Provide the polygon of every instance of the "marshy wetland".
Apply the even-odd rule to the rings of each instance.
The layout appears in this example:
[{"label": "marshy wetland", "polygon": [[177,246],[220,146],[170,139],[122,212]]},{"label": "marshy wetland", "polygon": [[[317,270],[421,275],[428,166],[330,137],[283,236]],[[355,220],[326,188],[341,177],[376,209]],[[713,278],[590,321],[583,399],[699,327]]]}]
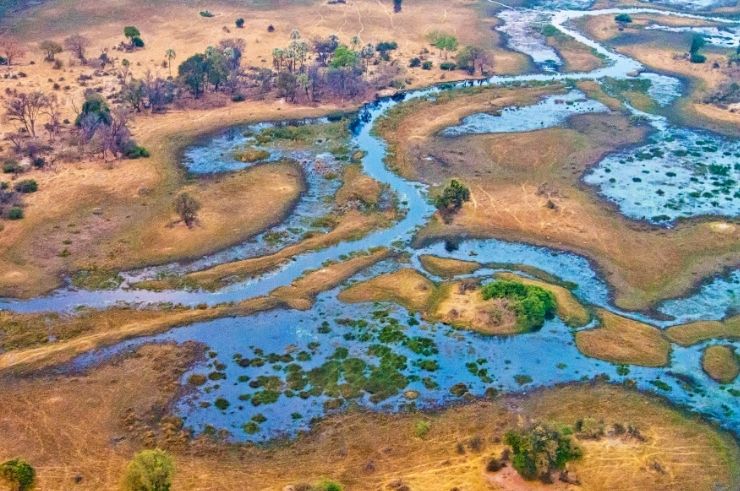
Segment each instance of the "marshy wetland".
[{"label": "marshy wetland", "polygon": [[[78,391],[102,409],[94,418],[79,406],[64,409],[122,444],[169,448],[182,458],[186,489],[203,489],[195,475],[206,476],[220,489],[239,489],[237,465],[267,469],[249,489],[276,489],[306,479],[336,477],[352,489],[438,489],[439,469],[450,465],[443,489],[518,489],[527,483],[509,470],[491,470],[481,453],[500,454],[504,430],[528,420],[571,426],[585,454],[575,466],[583,489],[628,489],[616,474],[632,472],[638,489],[733,488],[739,485],[740,385],[740,140],[733,126],[737,110],[725,106],[702,112],[696,80],[681,70],[659,70],[656,36],[705,35],[708,57],[738,44],[738,12],[713,3],[667,1],[646,7],[603,8],[579,2],[541,2],[530,9],[490,3],[498,47],[528,58],[519,74],[498,75],[496,70],[479,79],[441,82],[381,95],[356,107],[243,119],[202,133],[194,131],[176,153],[182,188],[207,205],[201,211],[202,248],[174,255],[191,231],[172,223],[145,230],[157,250],[133,268],[79,268],[46,293],[0,298],[0,369],[9,389],[1,398],[27,400],[37,391],[46,397],[28,419],[43,422],[49,405]],[[467,196],[455,207],[440,205],[450,185],[463,182]],[[18,453],[31,440],[15,421],[7,425],[23,436],[7,445]],[[53,489],[71,478],[67,462],[62,473],[41,476]],[[325,463],[302,457],[300,447],[332,455]],[[86,477],[83,485],[110,487],[112,480]],[[650,42],[643,59],[633,55],[643,36]],[[34,449],[44,470],[52,465],[44,449]],[[110,445],[91,436],[84,441],[92,449]],[[552,488],[579,489],[562,477]],[[682,455],[682,448],[703,452],[701,459]],[[409,442],[394,442],[400,424]],[[611,470],[595,461],[612,458],[617,462]],[[125,383],[120,397],[107,387]],[[611,26],[621,13],[633,20]],[[715,72],[711,90],[725,82]],[[208,248],[208,233],[221,237]]]}]

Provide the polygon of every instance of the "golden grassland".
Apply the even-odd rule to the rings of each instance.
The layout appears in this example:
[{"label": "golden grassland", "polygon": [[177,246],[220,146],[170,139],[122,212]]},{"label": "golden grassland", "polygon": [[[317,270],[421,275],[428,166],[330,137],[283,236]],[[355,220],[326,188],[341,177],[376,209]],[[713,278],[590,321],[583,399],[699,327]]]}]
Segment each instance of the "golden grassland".
[{"label": "golden grassland", "polygon": [[717,220],[695,220],[681,223],[669,231],[627,219],[580,182],[583,172],[609,152],[643,141],[647,128],[632,125],[627,117],[618,113],[579,115],[571,118],[566,126],[523,133],[475,135],[452,138],[435,136],[439,130],[472,113],[495,110],[506,105],[531,103],[544,94],[558,91],[557,86],[519,89],[482,89],[440,99],[436,102],[418,101],[402,105],[378,124],[377,129],[390,145],[389,165],[406,177],[439,186],[451,178],[461,179],[471,189],[471,200],[447,223],[436,215],[417,237],[417,244],[454,236],[503,238],[572,251],[593,260],[613,289],[616,305],[627,310],[647,309],[660,300],[685,294],[700,280],[738,264],[740,248],[740,228],[733,222]]},{"label": "golden grassland", "polygon": [[[730,490],[737,485],[740,451],[734,439],[695,417],[673,409],[655,397],[607,384],[565,386],[531,393],[526,396],[504,396],[488,401],[479,401],[436,412],[390,414],[356,411],[335,415],[315,424],[312,431],[293,440],[261,446],[222,443],[205,437],[190,441],[178,418],[168,417],[172,400],[182,389],[177,382],[190,363],[201,355],[203,349],[192,345],[150,345],[82,374],[30,376],[5,380],[0,400],[6,416],[0,423],[0,461],[21,455],[37,469],[38,489],[113,489],[118,486],[128,460],[143,447],[160,447],[172,452],[176,466],[174,489],[283,489],[286,485],[332,479],[353,490],[385,489],[398,481],[413,489],[446,490],[456,487],[474,491],[490,489],[498,475],[484,471],[487,461],[503,452],[503,432],[532,419],[573,426],[578,419],[591,418],[610,427],[615,423],[637,427],[646,440],[614,437],[577,441],[584,450],[584,458],[568,466],[579,478],[582,489],[605,490],[651,489],[664,490],[683,488],[710,490],[717,486]],[[429,432],[422,438],[415,436],[415,425],[421,420],[429,422]],[[518,490],[530,485],[513,476]]]},{"label": "golden grassland", "polygon": [[670,344],[663,336],[658,328],[599,309],[596,313],[601,323],[598,328],[582,330],[575,334],[576,345],[580,351],[588,356],[616,363],[649,366],[664,366],[668,364],[671,350]]},{"label": "golden grassland", "polygon": [[[252,298],[233,304],[224,304],[211,307],[203,306],[193,309],[176,307],[162,310],[111,309],[98,311],[84,311],[76,316],[59,316],[52,314],[19,314],[0,312],[0,336],[9,348],[19,348],[0,353],[0,371],[15,370],[21,371],[61,363],[77,355],[130,338],[154,334],[182,325],[229,316],[245,316],[258,312],[282,307],[298,309],[307,309],[311,307],[317,294],[335,287],[360,271],[393,255],[389,249],[381,248],[365,254],[359,254],[347,260],[328,264],[318,269],[306,272],[289,285],[277,288],[266,295]],[[60,339],[52,343],[48,337],[52,334]]]},{"label": "golden grassland", "polygon": [[[249,102],[225,108],[195,111],[173,111],[167,114],[138,119],[134,132],[139,142],[151,151],[151,158],[121,161],[110,165],[94,162],[67,164],[56,170],[31,172],[23,176],[38,180],[40,190],[27,198],[26,218],[6,223],[0,239],[0,296],[29,297],[46,292],[59,285],[64,274],[95,266],[103,269],[120,270],[158,263],[197,257],[238,242],[260,230],[256,226],[274,223],[281,218],[275,211],[287,212],[295,198],[295,192],[288,192],[285,186],[302,188],[294,172],[284,172],[283,183],[267,178],[279,176],[266,168],[256,172],[263,177],[254,183],[266,185],[265,191],[277,199],[282,197],[286,202],[260,200],[256,186],[249,190],[251,179],[227,178],[222,184],[241,182],[239,193],[253,207],[238,212],[251,214],[250,220],[232,222],[228,213],[220,216],[226,223],[209,223],[222,234],[218,236],[207,235],[198,227],[188,230],[163,228],[173,221],[173,200],[182,189],[199,187],[190,182],[178,162],[184,148],[200,137],[228,125],[264,120],[301,118],[322,115],[334,110],[337,106],[302,107],[260,102]],[[212,193],[213,203],[203,203],[203,213],[217,219],[216,212],[239,208],[232,195]],[[185,234],[189,240],[173,241]]]},{"label": "golden grassland", "polygon": [[724,339],[735,340],[740,339],[740,316],[736,315],[721,321],[698,321],[670,327],[665,330],[666,337],[673,342],[685,346],[689,346],[710,339]]},{"label": "golden grassland", "polygon": [[706,348],[703,353],[702,358],[702,368],[711,378],[720,383],[727,384],[732,383],[737,377],[740,372],[740,362],[733,346],[725,345],[714,345]]},{"label": "golden grassland", "polygon": [[[139,282],[135,287],[157,290],[185,287],[191,288],[218,289],[228,283],[265,273],[285,263],[298,254],[327,247],[344,241],[358,239],[373,230],[387,226],[398,217],[396,209],[382,210],[372,208],[379,203],[382,189],[381,184],[362,173],[359,165],[350,165],[345,168],[342,185],[333,198],[337,209],[326,218],[333,223],[332,229],[325,233],[316,233],[301,241],[287,246],[272,254],[224,263],[179,277],[174,276]],[[367,212],[358,209],[357,203],[361,203],[361,207],[369,207]]]},{"label": "golden grassland", "polygon": [[604,60],[594,54],[591,49],[567,35],[560,34],[546,38],[546,43],[557,51],[564,63],[562,68],[564,72],[589,72],[603,66]]},{"label": "golden grassland", "polygon": [[451,258],[445,258],[432,255],[422,255],[419,258],[422,265],[425,270],[434,275],[444,278],[450,278],[455,276],[473,273],[481,267],[479,263],[472,261],[462,260]]}]

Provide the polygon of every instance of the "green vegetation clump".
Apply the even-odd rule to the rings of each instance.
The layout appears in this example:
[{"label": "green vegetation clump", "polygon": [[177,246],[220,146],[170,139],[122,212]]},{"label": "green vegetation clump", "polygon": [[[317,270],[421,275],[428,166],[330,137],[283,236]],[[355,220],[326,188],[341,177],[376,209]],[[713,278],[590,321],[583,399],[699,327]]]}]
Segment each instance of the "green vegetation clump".
[{"label": "green vegetation clump", "polygon": [[524,284],[516,281],[504,280],[498,280],[482,286],[482,294],[484,299],[501,298],[507,299],[513,303],[513,308],[517,316],[517,326],[523,331],[527,332],[541,328],[545,320],[553,317],[556,311],[556,300],[552,293],[538,286]]},{"label": "green vegetation clump", "polygon": [[172,477],[174,473],[174,465],[172,459],[167,452],[157,449],[152,450],[144,450],[136,454],[127,467],[126,474],[124,480],[124,489],[127,491],[169,491],[172,486]]},{"label": "green vegetation clump", "polygon": [[544,482],[552,482],[551,472],[564,469],[567,462],[579,459],[582,455],[581,449],[573,442],[569,436],[558,430],[545,425],[537,425],[524,430],[513,430],[506,433],[504,442],[512,448],[512,465],[522,477],[528,480],[539,479]]},{"label": "green vegetation clump", "polygon": [[11,490],[24,491],[31,488],[35,479],[35,470],[29,463],[22,459],[16,458],[0,464],[0,478],[11,486]]},{"label": "green vegetation clump", "polygon": [[123,278],[115,271],[94,267],[87,270],[82,270],[75,273],[72,278],[72,284],[77,288],[92,290],[112,290],[117,288],[123,283]]},{"label": "green vegetation clump", "polygon": [[15,191],[21,193],[35,193],[38,189],[38,185],[36,181],[32,179],[26,179],[17,182],[14,186]]},{"label": "green vegetation clump", "polygon": [[703,36],[698,34],[695,34],[692,39],[689,51],[690,55],[690,59],[691,63],[703,63],[706,61],[706,57],[698,52],[699,50],[705,46],[706,42]]},{"label": "green vegetation clump", "polygon": [[443,189],[441,194],[435,198],[434,203],[439,210],[445,212],[453,212],[458,210],[462,207],[463,203],[470,200],[470,191],[465,185],[454,179]]},{"label": "green vegetation clump", "polygon": [[627,24],[632,23],[632,19],[631,16],[625,13],[621,13],[617,15],[616,15],[614,19],[616,20],[614,21],[620,24]]}]

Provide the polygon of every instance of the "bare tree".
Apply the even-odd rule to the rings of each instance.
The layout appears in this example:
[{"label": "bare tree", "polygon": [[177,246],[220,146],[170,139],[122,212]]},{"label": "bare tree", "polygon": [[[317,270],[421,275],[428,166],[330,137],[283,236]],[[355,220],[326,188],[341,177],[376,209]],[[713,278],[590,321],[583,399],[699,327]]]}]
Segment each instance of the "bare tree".
[{"label": "bare tree", "polygon": [[6,62],[8,66],[12,65],[13,60],[24,55],[26,51],[24,47],[16,40],[11,38],[0,39],[0,51],[6,59]]},{"label": "bare tree", "polygon": [[105,153],[110,152],[116,159],[125,151],[127,146],[131,143],[131,135],[127,125],[129,118],[129,114],[128,110],[121,108],[115,108],[111,110],[111,120],[109,125],[103,126],[102,135],[102,147],[103,159],[107,158]]},{"label": "bare tree", "polygon": [[197,218],[197,213],[200,208],[200,204],[197,200],[187,193],[182,193],[176,197],[174,206],[176,213],[180,216],[181,220],[191,229]]},{"label": "bare tree", "polygon": [[64,41],[64,46],[76,56],[83,65],[87,63],[86,55],[86,51],[90,44],[90,40],[82,35],[74,35],[67,37]]},{"label": "bare tree", "polygon": [[44,94],[38,91],[34,91],[29,94],[21,93],[11,98],[5,102],[6,112],[6,118],[10,121],[16,121],[20,122],[31,137],[36,137],[36,123],[40,114],[49,106],[49,98]]},{"label": "bare tree", "polygon": [[49,141],[53,142],[61,127],[61,116],[60,103],[55,94],[48,97],[48,103],[44,111],[49,120],[44,124],[44,128],[49,135]]}]

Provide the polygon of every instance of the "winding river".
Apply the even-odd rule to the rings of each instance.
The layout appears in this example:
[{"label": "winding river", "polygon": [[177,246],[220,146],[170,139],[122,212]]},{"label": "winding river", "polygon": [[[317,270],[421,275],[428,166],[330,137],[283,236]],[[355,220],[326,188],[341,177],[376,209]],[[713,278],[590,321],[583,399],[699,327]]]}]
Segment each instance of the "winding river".
[{"label": "winding river", "polygon": [[[464,382],[471,394],[480,396],[491,387],[504,391],[515,391],[602,376],[614,380],[631,379],[640,389],[651,390],[713,418],[736,433],[740,432],[740,413],[737,402],[738,383],[722,388],[700,371],[700,352],[709,342],[688,348],[674,347],[669,368],[619,367],[583,356],[574,346],[570,329],[555,318],[537,333],[503,338],[485,337],[419,321],[402,309],[339,303],[336,289],[320,295],[314,308],[305,312],[281,310],[240,318],[229,318],[185,326],[157,336],[136,339],[80,357],[73,363],[82,367],[114,353],[148,342],[198,340],[207,343],[214,354],[184,377],[213,370],[223,373],[178,403],[178,409],[191,427],[201,431],[211,426],[229,429],[236,439],[263,440],[309,428],[311,419],[325,415],[330,397],[323,393],[300,397],[282,395],[270,404],[246,403],[272,379],[284,383],[295,352],[305,352],[303,370],[309,370],[339,356],[365,356],[375,333],[370,326],[360,337],[343,319],[377,319],[378,326],[406,324],[406,337],[428,338],[435,347],[435,371],[424,370],[424,359],[429,357],[399,344],[395,353],[409,360],[401,372],[409,379],[405,389],[378,402],[363,394],[354,401],[371,408],[399,410],[409,405],[432,406],[451,400],[450,387]],[[652,13],[699,19],[735,25],[737,21],[648,8],[622,9],[537,11],[554,27],[603,56],[605,65],[590,72],[558,73],[550,65],[537,73],[452,83],[401,93],[392,97],[379,99],[362,107],[353,126],[352,144],[366,153],[361,162],[366,174],[393,189],[406,209],[403,218],[387,229],[376,231],[363,238],[300,255],[276,271],[211,292],[175,290],[154,292],[131,288],[129,284],[165,270],[193,269],[266,252],[255,245],[241,245],[186,266],[172,265],[127,273],[123,287],[109,291],[85,291],[66,286],[48,295],[26,300],[0,299],[0,308],[20,312],[69,311],[80,306],[104,308],[119,304],[152,304],[161,302],[188,305],[234,302],[262,295],[331,260],[378,246],[409,244],[414,234],[435,211],[428,202],[426,186],[401,178],[385,167],[386,144],[372,132],[374,124],[397,104],[414,99],[434,97],[444,91],[467,87],[535,82],[632,78],[645,68],[635,60],[611,51],[569,27],[570,21],[586,16]],[[582,301],[620,313],[610,303],[608,287],[583,257],[542,247],[495,240],[466,240],[450,250],[440,242],[420,249],[407,248],[413,265],[419,267],[418,256],[428,253],[489,263],[519,263],[534,266],[578,285],[574,292]],[[621,313],[663,327],[695,319],[720,319],[738,307],[738,271],[710,282],[689,298],[667,301],[658,308],[675,319],[661,322],[641,314]],[[195,171],[228,171],[221,161],[215,162],[197,158],[198,151],[208,156],[216,146],[227,147],[231,144],[217,139],[197,150],[185,164]],[[397,268],[398,264],[388,260],[357,276],[360,278]],[[698,212],[737,214],[736,204],[729,207],[697,207]],[[642,74],[671,91],[677,88],[660,74]],[[244,358],[269,359],[268,352],[278,361],[244,366]],[[637,219],[643,211],[630,202],[622,212]],[[594,101],[587,101],[581,111],[601,110]],[[665,127],[665,121],[651,115],[651,122],[656,128]],[[307,214],[318,212],[309,204],[300,205]],[[242,433],[239,429],[249,420],[257,422]],[[227,407],[211,403],[217,398],[228,401]],[[600,174],[595,170],[592,185],[599,185]],[[262,380],[250,389],[248,381]],[[609,198],[608,188],[599,188]],[[578,92],[567,96],[578,99]]]}]

